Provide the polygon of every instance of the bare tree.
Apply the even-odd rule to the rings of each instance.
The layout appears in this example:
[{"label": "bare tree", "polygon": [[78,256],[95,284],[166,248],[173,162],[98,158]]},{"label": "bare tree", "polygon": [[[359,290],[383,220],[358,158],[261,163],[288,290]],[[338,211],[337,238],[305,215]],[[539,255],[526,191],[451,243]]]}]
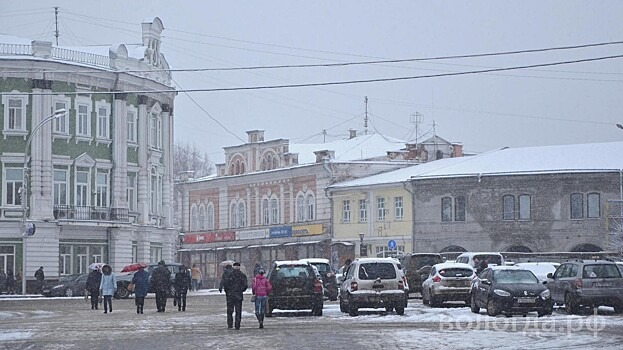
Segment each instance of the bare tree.
[{"label": "bare tree", "polygon": [[206,176],[212,174],[214,169],[209,160],[207,153],[201,153],[194,144],[179,142],[175,144],[173,155],[174,155],[173,164],[174,172],[176,176],[183,173],[192,173],[194,178]]}]

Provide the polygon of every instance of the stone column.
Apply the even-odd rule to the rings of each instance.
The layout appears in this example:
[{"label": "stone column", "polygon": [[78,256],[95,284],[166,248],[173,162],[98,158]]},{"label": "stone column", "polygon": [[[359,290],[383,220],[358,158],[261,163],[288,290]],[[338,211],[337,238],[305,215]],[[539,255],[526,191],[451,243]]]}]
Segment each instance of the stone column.
[{"label": "stone column", "polygon": [[[52,125],[53,121],[48,121],[33,135],[30,147],[30,176],[29,180],[30,206],[30,218],[38,219],[49,218],[53,217],[52,155]],[[37,93],[47,93],[51,92],[52,81],[35,79],[33,82],[33,93],[30,132],[42,121],[53,113],[52,108],[52,95],[38,95]]]},{"label": "stone column", "polygon": [[139,168],[137,183],[137,203],[138,201],[137,210],[139,212],[138,223],[141,224],[147,224],[149,220],[149,168],[147,162],[149,131],[149,116],[147,112],[147,107],[148,97],[144,95],[139,95],[138,98],[138,145],[138,162]]},{"label": "stone column", "polygon": [[162,205],[164,220],[163,225],[168,228],[173,227],[173,208],[172,204],[173,178],[173,164],[172,160],[173,134],[173,128],[172,107],[167,104],[163,104],[161,118],[162,116],[163,148],[163,162],[164,169],[162,187]]},{"label": "stone column", "polygon": [[112,189],[112,197],[111,206],[114,208],[128,208],[127,197],[127,153],[128,149],[127,106],[127,94],[123,93],[116,93],[114,97],[112,116],[113,138],[113,152]]}]

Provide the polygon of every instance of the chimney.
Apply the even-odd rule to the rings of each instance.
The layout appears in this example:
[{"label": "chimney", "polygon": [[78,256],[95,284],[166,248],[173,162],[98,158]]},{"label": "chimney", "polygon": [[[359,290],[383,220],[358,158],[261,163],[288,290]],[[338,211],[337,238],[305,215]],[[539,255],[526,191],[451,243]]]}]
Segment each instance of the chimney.
[{"label": "chimney", "polygon": [[254,143],[263,142],[264,140],[264,130],[251,130],[246,132],[248,135],[248,143]]},{"label": "chimney", "polygon": [[451,157],[462,157],[463,155],[463,146],[460,144],[452,144],[452,152]]},{"label": "chimney", "polygon": [[31,44],[32,52],[34,57],[48,58],[51,56],[52,52],[52,42],[44,41],[39,41],[35,40],[31,42]]},{"label": "chimney", "polygon": [[349,130],[349,139],[353,139],[353,138],[357,137],[357,130],[353,129],[349,129],[348,132]]},{"label": "chimney", "polygon": [[314,151],[314,153],[316,157],[316,163],[320,163],[325,159],[329,160],[335,158],[335,151],[329,150],[320,150],[318,151]]}]

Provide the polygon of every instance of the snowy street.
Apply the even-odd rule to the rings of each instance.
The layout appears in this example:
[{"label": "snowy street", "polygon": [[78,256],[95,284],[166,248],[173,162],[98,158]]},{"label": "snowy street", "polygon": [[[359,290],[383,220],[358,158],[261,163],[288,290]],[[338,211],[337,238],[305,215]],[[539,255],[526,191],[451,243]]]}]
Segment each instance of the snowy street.
[{"label": "snowy street", "polygon": [[612,309],[600,308],[597,316],[592,314],[568,316],[561,310],[555,310],[553,315],[540,318],[535,315],[489,318],[482,309],[480,314],[472,314],[468,307],[432,308],[422,305],[420,300],[411,300],[404,316],[364,308],[359,317],[352,317],[340,312],[338,302],[326,302],[323,317],[313,317],[305,312],[275,312],[275,316],[265,321],[265,330],[258,329],[249,296],[243,304],[242,328],[238,331],[226,329],[225,296],[207,292],[197,292],[190,295],[186,312],[178,312],[169,299],[165,314],[156,313],[153,294],[146,299],[145,315],[136,315],[133,300],[113,300],[113,314],[104,315],[101,310],[91,310],[89,303],[82,298],[56,298],[0,299],[0,349],[186,349],[211,347],[218,349],[253,348],[299,349],[322,348],[408,349],[419,348],[439,349],[450,348],[475,349],[504,347],[509,349],[532,348],[582,348],[618,349],[623,341],[623,317],[613,314]]}]

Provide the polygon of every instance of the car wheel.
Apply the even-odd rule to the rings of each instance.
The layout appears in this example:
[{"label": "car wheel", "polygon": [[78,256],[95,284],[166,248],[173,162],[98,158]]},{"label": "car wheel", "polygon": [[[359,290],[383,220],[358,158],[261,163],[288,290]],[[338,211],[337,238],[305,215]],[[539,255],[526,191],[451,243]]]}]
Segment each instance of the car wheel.
[{"label": "car wheel", "polygon": [[394,307],[392,306],[386,306],[385,308],[386,312],[390,312],[393,311]]},{"label": "car wheel", "polygon": [[623,304],[619,304],[619,305],[614,306],[614,311],[616,314],[620,314],[623,313]]},{"label": "car wheel", "polygon": [[339,303],[340,311],[344,313],[347,312],[346,306],[345,303],[344,303],[342,298],[340,296],[339,301]]},{"label": "car wheel", "polygon": [[471,298],[470,307],[472,312],[478,314],[480,313],[480,307],[478,307],[475,301],[475,298],[473,294],[472,294]]},{"label": "car wheel", "polygon": [[129,296],[129,291],[126,286],[122,286],[117,289],[117,294],[118,298],[125,299],[127,299]]},{"label": "car wheel", "polygon": [[72,297],[73,295],[74,294],[72,289],[71,288],[67,288],[65,291],[64,295],[67,297]]},{"label": "car wheel", "polygon": [[488,300],[486,309],[489,316],[496,316],[501,313],[499,309],[492,300]]},{"label": "car wheel", "polygon": [[318,305],[317,304],[312,307],[312,315],[315,316],[322,316],[323,312],[323,306],[322,304]]},{"label": "car wheel", "polygon": [[348,310],[349,316],[358,316],[358,307],[353,300],[349,300],[348,305]]},{"label": "car wheel", "polygon": [[577,304],[573,299],[570,293],[566,293],[565,296],[565,309],[567,313],[569,315],[577,313],[579,308]]},{"label": "car wheel", "polygon": [[430,306],[432,307],[436,307],[440,306],[441,302],[440,298],[436,296],[432,295],[432,294],[429,290],[430,300]]},{"label": "car wheel", "polygon": [[399,315],[404,315],[405,311],[404,307],[396,307],[395,310],[396,310],[396,314]]},{"label": "car wheel", "polygon": [[429,305],[429,301],[426,297],[422,296],[422,303],[425,305]]}]

